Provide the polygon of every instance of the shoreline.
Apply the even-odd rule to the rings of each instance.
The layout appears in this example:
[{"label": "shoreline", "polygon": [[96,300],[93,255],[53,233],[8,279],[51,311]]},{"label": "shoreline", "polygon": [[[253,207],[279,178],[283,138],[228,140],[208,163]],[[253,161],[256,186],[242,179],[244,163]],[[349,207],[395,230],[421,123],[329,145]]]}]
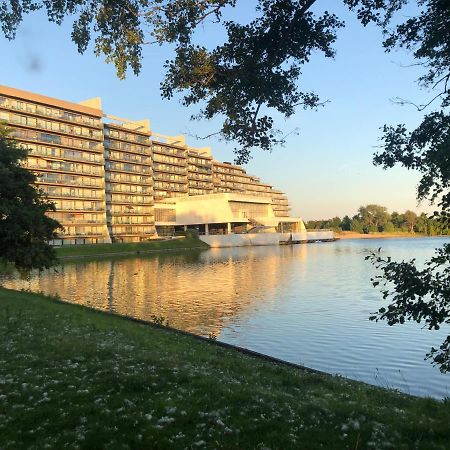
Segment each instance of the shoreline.
[{"label": "shoreline", "polygon": [[432,236],[428,236],[423,234],[415,233],[377,233],[367,234],[351,232],[335,232],[336,238],[340,240],[353,239],[387,239],[402,238],[406,239],[429,238],[435,238],[450,237],[450,236],[440,235]]},{"label": "shoreline", "polygon": [[443,448],[450,439],[450,412],[445,402],[429,398],[421,398],[300,367],[270,357],[150,323],[142,323],[123,317],[60,301],[41,295],[1,288],[0,293],[0,312],[9,320],[0,323],[5,338],[0,342],[0,354],[6,363],[0,367],[0,376],[4,380],[0,402],[7,421],[2,429],[0,447],[15,448],[47,447],[52,448],[175,448],[283,448],[287,449],[308,448],[381,448],[387,439],[393,448]]}]

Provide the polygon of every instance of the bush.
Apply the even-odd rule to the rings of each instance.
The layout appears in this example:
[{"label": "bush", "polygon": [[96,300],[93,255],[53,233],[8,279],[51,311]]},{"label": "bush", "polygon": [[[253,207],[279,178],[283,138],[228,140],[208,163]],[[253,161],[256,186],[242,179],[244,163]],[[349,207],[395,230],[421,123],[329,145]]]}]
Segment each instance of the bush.
[{"label": "bush", "polygon": [[189,228],[188,230],[182,231],[176,233],[177,236],[184,236],[191,239],[198,238],[199,236],[199,231],[194,228]]}]

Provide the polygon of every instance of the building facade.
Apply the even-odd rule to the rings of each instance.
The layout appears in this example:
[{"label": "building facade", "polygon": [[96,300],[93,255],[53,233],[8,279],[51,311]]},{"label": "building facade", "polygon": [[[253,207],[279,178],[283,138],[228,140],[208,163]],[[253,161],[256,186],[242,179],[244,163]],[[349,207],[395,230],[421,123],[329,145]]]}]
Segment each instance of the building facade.
[{"label": "building facade", "polygon": [[[159,135],[151,131],[149,120],[136,122],[107,115],[103,112],[99,97],[76,104],[0,85],[0,119],[11,131],[11,136],[30,151],[26,165],[37,174],[37,185],[56,206],[56,212],[48,213],[63,225],[64,230],[54,243],[58,245],[67,244],[113,242],[137,242],[173,233],[177,229],[195,225],[201,232],[210,233],[244,232],[256,226],[281,228],[286,229],[299,222],[289,217],[289,204],[285,194],[246,172],[242,167],[213,159],[210,148],[194,148],[187,146],[183,136],[172,137]],[[213,221],[207,214],[200,215],[191,210],[187,219],[185,207],[193,208],[205,213],[208,208],[224,208],[224,214],[217,213]],[[233,200],[220,194],[234,194]]]},{"label": "building facade", "polygon": [[104,147],[106,184],[105,188],[106,198],[106,214],[108,227],[110,234],[115,241],[126,242],[136,242],[153,237],[156,233],[154,215],[152,146],[150,135],[149,125],[142,123],[109,123],[104,125]]},{"label": "building facade", "polygon": [[65,227],[60,239],[72,243],[86,243],[111,242],[106,222],[105,181],[105,163],[103,149],[103,136],[102,111],[94,108],[53,99],[1,86],[0,91],[0,119],[12,128],[11,136],[30,151],[26,166],[37,174],[37,185],[56,206],[56,212],[48,213]]}]

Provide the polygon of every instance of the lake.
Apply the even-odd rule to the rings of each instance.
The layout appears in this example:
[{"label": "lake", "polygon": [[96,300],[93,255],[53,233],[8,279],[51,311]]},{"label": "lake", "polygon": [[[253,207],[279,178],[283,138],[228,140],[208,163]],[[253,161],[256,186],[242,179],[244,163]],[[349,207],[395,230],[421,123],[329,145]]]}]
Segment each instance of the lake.
[{"label": "lake", "polygon": [[439,345],[450,330],[429,331],[414,323],[389,327],[386,323],[369,321],[368,316],[382,305],[381,294],[373,288],[370,279],[375,273],[373,266],[363,258],[371,251],[382,247],[382,253],[398,259],[416,258],[419,262],[431,257],[435,247],[449,241],[441,238],[345,240],[335,242],[288,246],[253,247],[206,250],[70,262],[55,269],[33,274],[25,281],[14,275],[1,275],[0,282],[6,287],[56,294],[67,301],[151,321],[154,316],[168,320],[170,326],[205,336],[215,336],[218,340],[247,348],[309,367],[386,387],[392,387],[416,395],[442,398],[450,395],[450,375],[443,374],[423,358],[431,347]]}]

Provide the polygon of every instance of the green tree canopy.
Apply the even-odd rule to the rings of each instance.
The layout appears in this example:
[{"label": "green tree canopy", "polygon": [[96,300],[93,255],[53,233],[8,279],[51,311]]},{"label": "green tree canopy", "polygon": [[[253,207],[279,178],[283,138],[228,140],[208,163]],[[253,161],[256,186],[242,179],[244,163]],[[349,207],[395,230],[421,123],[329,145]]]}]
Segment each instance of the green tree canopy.
[{"label": "green tree canopy", "polygon": [[408,228],[409,232],[414,232],[414,226],[416,225],[417,221],[417,214],[412,211],[408,210],[404,213],[405,222]]},{"label": "green tree canopy", "polygon": [[[119,77],[124,78],[129,67],[136,75],[140,72],[142,63],[142,48],[146,43],[169,44],[174,48],[174,57],[166,62],[166,75],[161,85],[162,96],[169,99],[177,92],[183,93],[182,105],[202,104],[201,109],[195,117],[199,119],[211,119],[217,116],[223,117],[223,125],[217,134],[236,143],[236,162],[241,163],[248,161],[252,148],[269,149],[285,140],[275,128],[269,111],[274,110],[289,118],[297,108],[316,108],[322,104],[317,94],[300,90],[297,83],[303,66],[309,61],[312,54],[318,52],[329,58],[334,56],[333,44],[336,38],[336,30],[344,24],[335,15],[325,12],[317,14],[310,10],[317,0],[257,0],[255,19],[245,24],[230,20],[222,20],[224,9],[236,7],[237,0],[62,0],[0,0],[0,20],[5,37],[13,39],[24,15],[40,10],[45,10],[50,21],[60,25],[65,18],[74,19],[71,37],[81,53],[86,51],[91,40],[94,40],[94,52],[115,65]],[[194,40],[194,34],[199,25],[210,18],[223,27],[226,37],[223,43],[212,48],[205,42],[198,44]]]},{"label": "green tree canopy", "polygon": [[363,226],[368,227],[373,227],[377,229],[383,226],[388,222],[390,217],[387,211],[386,207],[374,204],[370,204],[365,206],[361,206],[358,211],[358,216],[360,221]]},{"label": "green tree canopy", "polygon": [[347,215],[343,217],[341,224],[341,229],[344,231],[350,231],[352,222],[349,216]]},{"label": "green tree canopy", "polygon": [[23,162],[26,158],[27,151],[19,147],[14,141],[9,138],[6,130],[0,126],[0,258],[7,262],[13,263],[19,270],[41,269],[49,267],[56,262],[56,255],[53,248],[47,242],[57,237],[56,230],[62,227],[58,222],[48,217],[45,213],[54,210],[54,205],[48,201],[34,185],[36,178],[32,172],[23,167]]},{"label": "green tree canopy", "polygon": [[[412,102],[402,101],[412,104],[419,110],[431,109],[416,129],[409,131],[403,124],[383,126],[382,149],[374,158],[375,164],[387,168],[399,164],[408,169],[418,171],[421,175],[417,195],[419,200],[429,200],[437,205],[438,209],[435,214],[441,219],[444,227],[448,228],[450,213],[450,26],[450,2],[446,0],[420,0],[413,2],[402,0],[350,0],[351,7],[358,8],[358,14],[363,23],[373,21],[382,26],[386,34],[384,45],[387,51],[397,48],[403,48],[412,52],[417,65],[421,65],[425,70],[418,83],[432,92],[430,101],[423,105],[416,105]],[[426,263],[424,269],[417,268],[414,260],[397,262],[379,255],[372,255],[372,260],[383,273],[374,279],[374,285],[383,285],[383,297],[392,301],[388,308],[382,308],[373,316],[374,320],[387,320],[389,324],[403,323],[408,320],[424,323],[430,329],[438,329],[443,324],[450,324],[450,244],[446,244],[436,251],[436,256]],[[450,334],[438,348],[433,348],[428,355],[443,372],[450,371]],[[416,3],[418,13],[396,24],[395,13],[410,3]],[[405,212],[405,221],[409,223],[411,218]]]},{"label": "green tree canopy", "polygon": [[[337,30],[345,24],[337,15],[318,8],[331,8],[335,5],[317,0],[256,0],[255,17],[248,23],[222,19],[226,10],[239,7],[238,0],[12,0],[0,0],[0,22],[4,35],[12,40],[24,16],[43,9],[52,23],[60,24],[66,19],[73,20],[72,39],[81,53],[87,50],[90,42],[94,41],[94,52],[115,65],[119,77],[124,78],[129,68],[137,75],[141,70],[143,46],[150,43],[171,45],[174,49],[174,57],[166,62],[166,75],[162,83],[162,95],[170,99],[177,91],[184,94],[183,105],[201,104],[201,109],[195,117],[210,119],[219,116],[223,118],[223,125],[218,133],[227,140],[236,142],[236,162],[241,163],[248,161],[252,149],[260,148],[268,150],[285,141],[274,126],[270,111],[274,110],[287,117],[293,116],[297,107],[316,108],[322,104],[317,93],[300,91],[299,84],[303,66],[309,62],[312,54],[319,53],[328,58],[333,58]],[[403,47],[412,51],[415,58],[429,70],[419,81],[428,86],[441,85],[443,105],[448,106],[447,92],[449,48],[449,4],[447,0],[341,0],[350,10],[355,12],[363,25],[374,22],[381,26],[387,34],[384,46],[389,51],[396,47]],[[421,148],[422,140],[408,134],[402,126],[385,129],[387,151],[377,157],[377,163],[391,166],[396,159],[396,148],[402,152],[408,141],[412,153]],[[225,33],[224,42],[212,48],[196,32],[197,28],[207,20],[214,20],[216,26],[221,24]],[[447,115],[433,114],[424,123],[424,128],[437,127],[443,129],[449,125]],[[404,8],[416,5],[417,15],[404,20],[402,15],[393,30],[389,29],[391,19]],[[442,180],[438,174],[420,185],[423,192],[429,189],[434,181]],[[403,142],[393,148],[392,135],[403,136]]]}]

